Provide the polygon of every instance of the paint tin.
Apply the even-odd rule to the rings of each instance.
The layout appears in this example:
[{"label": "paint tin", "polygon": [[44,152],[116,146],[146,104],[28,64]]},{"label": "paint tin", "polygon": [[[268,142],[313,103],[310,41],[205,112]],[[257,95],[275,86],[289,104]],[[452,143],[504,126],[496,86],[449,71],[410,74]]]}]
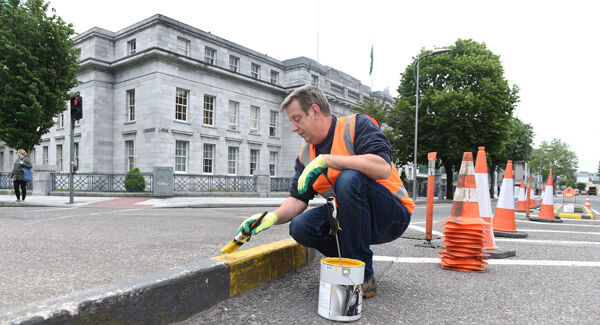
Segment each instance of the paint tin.
[{"label": "paint tin", "polygon": [[324,258],[321,260],[320,281],[318,307],[318,314],[327,319],[338,321],[354,321],[360,319],[361,316],[363,292],[362,287],[364,280],[364,273],[365,263],[361,261],[347,258],[342,258],[342,264],[340,267],[340,258]]}]

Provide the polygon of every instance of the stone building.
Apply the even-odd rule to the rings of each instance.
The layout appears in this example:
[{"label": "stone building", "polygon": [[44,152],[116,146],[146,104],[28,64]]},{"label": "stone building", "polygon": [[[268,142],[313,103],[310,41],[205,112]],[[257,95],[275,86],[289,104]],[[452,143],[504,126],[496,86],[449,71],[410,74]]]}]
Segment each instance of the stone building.
[{"label": "stone building", "polygon": [[[143,173],[151,173],[154,166],[173,167],[176,173],[248,176],[258,172],[280,177],[290,177],[293,173],[293,164],[303,140],[291,131],[285,112],[280,112],[279,107],[285,96],[298,86],[312,83],[325,91],[335,114],[341,116],[352,113],[352,105],[369,100],[392,100],[388,93],[375,92],[348,74],[304,57],[280,61],[201,30],[161,15],[156,15],[116,32],[93,28],[75,37],[75,46],[81,49],[78,78],[81,83],[73,92],[79,92],[83,99],[83,118],[76,123],[74,133],[76,165],[81,173],[122,174],[137,166]],[[57,171],[67,172],[69,167],[70,113],[66,111],[57,117],[57,122],[32,154],[36,164],[56,165]],[[0,148],[1,157],[9,157],[9,148]],[[5,172],[14,157],[4,158]]]}]

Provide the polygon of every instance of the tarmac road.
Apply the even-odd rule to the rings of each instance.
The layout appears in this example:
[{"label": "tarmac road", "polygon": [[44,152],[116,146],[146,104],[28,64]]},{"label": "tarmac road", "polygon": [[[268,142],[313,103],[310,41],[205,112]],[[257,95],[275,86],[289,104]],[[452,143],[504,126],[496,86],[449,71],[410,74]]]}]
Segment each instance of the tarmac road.
[{"label": "tarmac road", "polygon": [[[432,260],[438,256],[436,250],[413,246],[423,240],[410,238],[423,238],[424,234],[418,227],[425,227],[425,206],[418,206],[413,216],[412,226],[403,237],[391,243],[372,247],[376,257],[375,270],[379,290],[376,297],[363,301],[362,318],[354,324],[453,324],[457,323],[486,324],[524,323],[533,324],[600,324],[600,284],[598,280],[600,269],[600,220],[576,220],[564,219],[564,223],[540,223],[524,220],[524,213],[516,216],[518,230],[528,232],[528,237],[519,241],[498,237],[497,245],[502,249],[516,250],[516,257],[500,260],[491,260],[484,273],[465,273],[440,269],[439,261]],[[178,324],[328,324],[332,322],[317,315],[319,275],[319,262],[317,258],[313,263],[246,293],[222,302]],[[443,231],[439,222],[449,215],[451,204],[439,204],[435,206],[434,231]],[[600,197],[592,197],[592,207],[600,207]]]}]

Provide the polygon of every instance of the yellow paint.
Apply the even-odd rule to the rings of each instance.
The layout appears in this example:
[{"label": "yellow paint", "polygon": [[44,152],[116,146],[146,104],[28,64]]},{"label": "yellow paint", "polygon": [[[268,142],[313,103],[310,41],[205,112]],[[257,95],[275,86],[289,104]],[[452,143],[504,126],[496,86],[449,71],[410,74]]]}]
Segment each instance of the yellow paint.
[{"label": "yellow paint", "polygon": [[230,242],[220,250],[221,253],[225,253],[225,254],[234,252],[234,251],[240,247],[241,247],[241,245],[237,245],[237,243],[233,240]]},{"label": "yellow paint", "polygon": [[[348,267],[360,267],[365,266],[365,263],[361,261],[353,259],[346,258],[342,258],[342,264],[341,266]],[[340,258],[329,257],[331,258],[325,258],[321,259],[321,262],[327,264],[335,266],[340,266]]]},{"label": "yellow paint", "polygon": [[224,255],[212,257],[213,260],[227,262],[230,266],[230,297],[240,294],[247,291],[295,268],[306,264],[308,259],[308,249],[294,241],[291,237],[287,239],[256,247]]}]

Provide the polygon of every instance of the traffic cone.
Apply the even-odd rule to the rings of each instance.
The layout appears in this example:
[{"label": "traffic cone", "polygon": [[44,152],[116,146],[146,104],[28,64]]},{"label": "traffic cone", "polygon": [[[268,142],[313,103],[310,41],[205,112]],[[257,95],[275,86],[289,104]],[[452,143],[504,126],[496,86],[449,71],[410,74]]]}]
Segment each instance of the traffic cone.
[{"label": "traffic cone", "polygon": [[453,202],[450,214],[450,216],[441,223],[445,224],[443,235],[444,240],[442,243],[443,248],[438,251],[441,259],[441,268],[466,272],[485,272],[484,266],[488,264],[484,261],[489,255],[484,253],[484,229],[487,223],[481,218],[479,213],[478,198],[473,162],[473,154],[465,151],[459,174]]},{"label": "traffic cone", "polygon": [[531,183],[529,190],[530,194],[530,203],[529,207],[532,208],[534,208],[537,204],[535,200],[535,192],[533,184]]},{"label": "traffic cone", "polygon": [[501,187],[500,195],[496,207],[493,219],[493,223],[494,235],[500,237],[523,238],[527,237],[527,233],[523,232],[518,232],[516,229],[515,218],[513,168],[512,162],[510,159],[507,163],[504,178]]},{"label": "traffic cone", "polygon": [[591,210],[591,203],[589,198],[589,194],[586,198],[586,200],[584,206],[589,210]]},{"label": "traffic cone", "polygon": [[524,187],[525,179],[523,178],[520,185],[519,195],[517,204],[516,211],[520,211],[524,212],[527,210],[526,191]]},{"label": "traffic cone", "polygon": [[490,255],[489,259],[497,259],[511,257],[516,255],[516,250],[509,250],[499,249],[496,245],[494,237],[494,232],[492,224],[492,217],[493,217],[490,199],[488,175],[485,147],[479,147],[478,150],[475,166],[475,175],[477,187],[479,211],[481,218],[488,224],[484,226],[484,252]]},{"label": "traffic cone", "polygon": [[543,198],[545,194],[545,187],[542,187],[542,189],[540,197],[540,202],[539,204],[541,209],[542,201],[543,203]]},{"label": "traffic cone", "polygon": [[550,172],[548,179],[547,184],[545,188],[545,192],[542,205],[540,207],[540,211],[537,217],[531,217],[528,219],[532,221],[553,222],[562,222],[561,218],[555,218],[554,213],[553,190],[553,186],[552,175]]},{"label": "traffic cone", "polygon": [[477,188],[479,211],[479,213],[482,219],[489,224],[484,227],[484,250],[496,250],[497,248],[495,244],[492,226],[492,213],[489,192],[489,185],[487,169],[487,163],[485,151],[485,147],[480,147],[479,146],[475,166],[475,176]]}]

